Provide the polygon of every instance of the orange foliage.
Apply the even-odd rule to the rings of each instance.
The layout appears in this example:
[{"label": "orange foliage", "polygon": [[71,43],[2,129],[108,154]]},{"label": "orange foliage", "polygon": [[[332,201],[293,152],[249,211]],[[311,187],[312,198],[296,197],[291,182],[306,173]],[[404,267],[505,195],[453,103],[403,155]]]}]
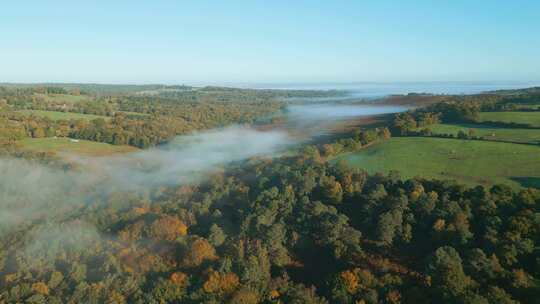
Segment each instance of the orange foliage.
[{"label": "orange foliage", "polygon": [[531,276],[526,272],[522,269],[516,269],[512,271],[513,279],[512,285],[516,288],[526,288],[530,287],[531,283]]},{"label": "orange foliage", "polygon": [[433,229],[437,231],[442,231],[445,227],[446,224],[444,219],[438,219],[435,223],[434,222]]},{"label": "orange foliage", "polygon": [[340,276],[345,286],[345,287],[350,294],[355,293],[359,285],[358,277],[357,277],[355,273],[349,270],[340,273]]},{"label": "orange foliage", "polygon": [[387,293],[389,294],[386,295],[386,299],[388,303],[394,304],[398,304],[401,303],[401,295],[398,290],[393,290]]},{"label": "orange foliage", "polygon": [[271,299],[275,299],[279,297],[280,295],[280,294],[277,290],[273,290],[271,291],[270,292],[270,297]]},{"label": "orange foliage", "polygon": [[141,273],[143,274],[150,271],[154,269],[154,266],[159,263],[159,257],[148,250],[142,249],[122,248],[118,253],[118,257],[123,266],[125,271],[131,273]]},{"label": "orange foliage", "polygon": [[141,215],[145,214],[149,211],[148,208],[142,207],[135,207],[131,210],[137,215]]},{"label": "orange foliage", "polygon": [[151,235],[155,237],[155,238],[172,241],[179,237],[187,234],[188,229],[187,225],[177,218],[171,216],[167,216],[154,221],[151,225],[150,229],[151,231]]},{"label": "orange foliage", "polygon": [[199,266],[203,261],[208,260],[216,260],[218,257],[213,246],[205,239],[200,238],[195,240],[184,257],[184,264],[187,266]]},{"label": "orange foliage", "polygon": [[171,282],[172,282],[176,285],[181,286],[185,286],[187,282],[188,278],[188,277],[185,273],[181,272],[174,272],[170,277]]},{"label": "orange foliage", "polygon": [[44,295],[48,295],[49,293],[49,289],[47,285],[45,283],[41,282],[37,282],[32,285],[32,291],[36,293]]},{"label": "orange foliage", "polygon": [[203,286],[204,291],[208,293],[229,294],[237,288],[239,284],[239,280],[238,276],[234,273],[221,274],[215,271],[211,271],[210,275],[206,281]]}]

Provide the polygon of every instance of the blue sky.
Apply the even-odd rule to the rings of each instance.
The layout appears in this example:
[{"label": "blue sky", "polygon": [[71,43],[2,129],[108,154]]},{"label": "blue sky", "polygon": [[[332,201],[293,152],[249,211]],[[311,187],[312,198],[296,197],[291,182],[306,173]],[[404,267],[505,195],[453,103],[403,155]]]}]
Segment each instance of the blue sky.
[{"label": "blue sky", "polygon": [[540,81],[540,1],[457,0],[437,1],[161,1],[51,1],[5,1],[0,9],[0,81],[17,82],[58,82],[167,83],[282,82],[420,81]]}]

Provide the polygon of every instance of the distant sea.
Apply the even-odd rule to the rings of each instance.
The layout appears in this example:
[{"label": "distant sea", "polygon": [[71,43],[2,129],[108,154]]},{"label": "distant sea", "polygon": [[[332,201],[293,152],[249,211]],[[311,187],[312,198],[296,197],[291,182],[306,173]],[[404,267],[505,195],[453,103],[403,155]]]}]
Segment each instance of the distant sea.
[{"label": "distant sea", "polygon": [[349,92],[347,98],[373,98],[396,94],[420,93],[443,94],[472,94],[495,90],[508,89],[515,89],[540,86],[540,82],[440,82],[407,82],[385,83],[357,82],[359,83],[277,83],[255,84],[230,84],[233,86],[245,88],[264,89],[329,90],[341,90]]}]

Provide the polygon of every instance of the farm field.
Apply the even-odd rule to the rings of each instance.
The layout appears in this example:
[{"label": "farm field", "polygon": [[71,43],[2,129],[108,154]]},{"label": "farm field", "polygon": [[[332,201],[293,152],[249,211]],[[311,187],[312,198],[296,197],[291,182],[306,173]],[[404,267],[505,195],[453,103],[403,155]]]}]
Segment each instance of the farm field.
[{"label": "farm field", "polygon": [[457,137],[458,132],[462,131],[468,134],[469,130],[474,129],[474,136],[480,136],[487,140],[491,140],[510,141],[522,143],[540,143],[540,129],[528,129],[510,128],[492,127],[479,124],[435,124],[428,127],[435,134],[452,134]]},{"label": "farm field", "polygon": [[52,111],[34,110],[20,110],[19,112],[23,113],[27,115],[34,115],[48,118],[52,120],[58,120],[81,119],[92,120],[98,118],[109,119],[109,117],[105,116],[86,114],[67,112]]},{"label": "farm field", "polygon": [[84,140],[74,141],[68,138],[28,138],[20,141],[22,149],[38,152],[68,153],[89,156],[104,156],[119,153],[133,152],[138,150],[137,148],[130,146],[120,146]]},{"label": "farm field", "polygon": [[496,142],[434,138],[411,137],[398,137],[379,143],[357,152],[342,155],[334,159],[334,162],[344,160],[350,165],[364,169],[371,173],[395,170],[399,171],[403,177],[408,178],[418,176],[448,180],[453,179],[471,185],[489,185],[501,183],[517,188],[521,186],[530,187],[540,187],[540,147],[535,146]]},{"label": "farm field", "polygon": [[540,127],[540,112],[527,112],[525,111],[521,112],[479,112],[479,122],[489,121],[493,121],[509,123],[513,123],[528,124],[535,127]]}]

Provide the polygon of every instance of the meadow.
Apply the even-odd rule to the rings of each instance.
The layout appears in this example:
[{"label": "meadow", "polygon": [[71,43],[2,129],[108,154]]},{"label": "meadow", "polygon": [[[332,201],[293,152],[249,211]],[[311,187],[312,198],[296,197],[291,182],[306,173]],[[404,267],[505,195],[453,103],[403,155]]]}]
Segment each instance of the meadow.
[{"label": "meadow", "polygon": [[120,153],[124,153],[137,151],[138,149],[134,147],[125,145],[113,145],[105,143],[83,140],[78,141],[67,138],[28,138],[18,141],[22,149],[35,152],[49,152],[62,154],[65,153],[89,156],[103,156]]},{"label": "meadow", "polygon": [[535,144],[540,143],[540,129],[525,129],[513,128],[493,127],[480,124],[437,124],[431,125],[429,127],[433,134],[452,134],[457,137],[458,132],[462,131],[468,134],[469,130],[473,130],[473,136],[483,137],[486,140],[505,141],[521,143],[530,143]]},{"label": "meadow", "polygon": [[529,112],[523,111],[521,112],[518,111],[514,112],[480,112],[478,121],[480,122],[491,121],[508,123],[512,123],[527,124],[534,127],[540,127],[540,112]]},{"label": "meadow", "polygon": [[471,185],[489,185],[501,183],[517,188],[521,186],[531,186],[540,187],[540,147],[536,146],[496,142],[468,140],[416,137],[395,137],[353,153],[345,154],[335,158],[334,162],[342,160],[353,166],[364,169],[371,173],[380,172],[399,171],[402,177],[408,178],[419,176],[426,178],[449,180],[456,180]]},{"label": "meadow", "polygon": [[110,117],[104,116],[78,113],[68,112],[51,111],[37,110],[22,110],[18,111],[27,115],[34,115],[42,117],[46,117],[52,120],[63,120],[78,119],[91,120],[99,118],[108,119]]}]

